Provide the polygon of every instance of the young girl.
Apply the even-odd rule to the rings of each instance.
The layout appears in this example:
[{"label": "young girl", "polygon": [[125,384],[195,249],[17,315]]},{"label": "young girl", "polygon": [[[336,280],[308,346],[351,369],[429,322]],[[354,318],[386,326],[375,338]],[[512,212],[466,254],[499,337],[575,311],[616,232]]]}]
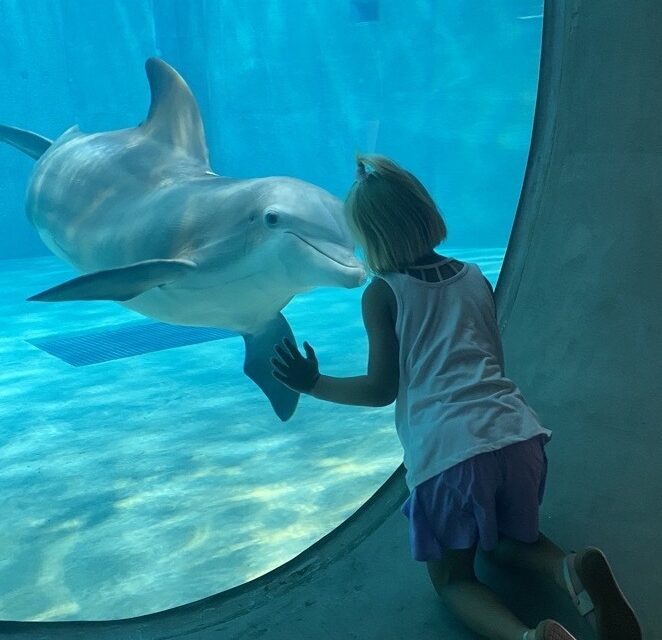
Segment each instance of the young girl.
[{"label": "young girl", "polygon": [[330,402],[369,406],[385,406],[396,400],[396,426],[404,451],[407,484],[411,492],[402,509],[409,520],[411,554],[416,560],[425,561],[433,584],[443,602],[474,632],[496,640],[572,640],[573,636],[555,620],[545,620],[530,630],[498,600],[495,594],[477,579],[473,568],[478,545],[496,561],[545,573],[572,596],[579,610],[597,630],[600,640],[640,640],[641,634],[637,619],[618,587],[603,553],[593,547],[568,555],[538,531],[538,509],[543,497],[547,465],[544,447],[552,432],[542,427],[516,385],[504,375],[504,363],[492,289],[477,265],[438,255],[433,249],[446,238],[446,227],[436,206],[425,188],[414,176],[383,156],[358,156],[358,177],[346,200],[346,219],[375,277],[363,294],[362,311],[369,342],[368,374],[346,379],[320,375],[314,349],[304,341],[305,358],[289,340],[275,347],[274,376],[292,389]]}]

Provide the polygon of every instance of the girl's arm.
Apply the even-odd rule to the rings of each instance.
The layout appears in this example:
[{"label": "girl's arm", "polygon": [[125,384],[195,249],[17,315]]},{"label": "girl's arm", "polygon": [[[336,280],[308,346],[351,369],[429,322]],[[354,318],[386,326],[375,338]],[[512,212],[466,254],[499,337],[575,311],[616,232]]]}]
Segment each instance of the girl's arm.
[{"label": "girl's arm", "polygon": [[[369,344],[369,355],[366,375],[346,378],[339,378],[321,375],[312,390],[312,395],[317,398],[343,404],[370,406],[384,406],[393,402],[397,396],[399,371],[398,346],[394,325],[394,318],[390,308],[395,308],[395,299],[392,291],[386,282],[377,277],[365,290],[362,299],[362,311]],[[391,305],[388,297],[394,298]]]},{"label": "girl's arm", "polygon": [[386,282],[377,277],[365,290],[362,299],[362,311],[369,344],[369,355],[366,375],[342,378],[320,375],[312,387],[307,387],[307,381],[313,381],[317,374],[317,361],[311,346],[304,344],[308,358],[304,358],[293,345],[277,346],[276,351],[280,357],[281,362],[271,360],[276,368],[274,375],[285,384],[298,391],[311,394],[316,398],[342,404],[369,406],[384,406],[393,402],[397,396],[399,369],[399,350],[394,324],[396,306],[394,294]]}]

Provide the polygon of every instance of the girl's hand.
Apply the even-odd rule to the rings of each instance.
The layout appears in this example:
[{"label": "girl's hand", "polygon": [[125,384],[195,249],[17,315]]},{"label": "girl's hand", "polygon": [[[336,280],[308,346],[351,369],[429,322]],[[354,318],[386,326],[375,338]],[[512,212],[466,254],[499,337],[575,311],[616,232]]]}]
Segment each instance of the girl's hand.
[{"label": "girl's hand", "polygon": [[304,358],[297,348],[289,339],[285,338],[282,343],[275,345],[274,350],[278,356],[270,359],[274,369],[272,373],[274,377],[290,388],[301,393],[309,393],[314,387],[320,376],[317,359],[314,350],[308,342],[303,342],[307,358]]}]

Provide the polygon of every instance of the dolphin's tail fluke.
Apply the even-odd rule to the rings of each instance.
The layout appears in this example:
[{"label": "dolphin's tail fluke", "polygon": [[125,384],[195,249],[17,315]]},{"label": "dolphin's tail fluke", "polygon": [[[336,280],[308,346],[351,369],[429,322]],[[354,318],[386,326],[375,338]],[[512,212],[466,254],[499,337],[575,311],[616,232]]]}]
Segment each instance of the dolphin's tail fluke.
[{"label": "dolphin's tail fluke", "polygon": [[17,128],[0,125],[0,141],[5,142],[11,145],[35,159],[39,159],[43,154],[51,145],[52,141],[44,137],[29,131]]}]

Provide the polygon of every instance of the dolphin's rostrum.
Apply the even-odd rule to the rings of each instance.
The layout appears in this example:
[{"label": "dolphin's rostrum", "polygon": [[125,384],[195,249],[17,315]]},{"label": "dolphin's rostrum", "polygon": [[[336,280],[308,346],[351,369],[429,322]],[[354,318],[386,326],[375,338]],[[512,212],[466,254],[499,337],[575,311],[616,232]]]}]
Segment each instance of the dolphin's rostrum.
[{"label": "dolphin's rostrum", "polygon": [[364,269],[354,256],[352,239],[343,218],[341,202],[321,188],[291,177],[236,179],[219,176],[210,170],[206,140],[198,106],[188,86],[174,69],[161,60],[152,57],[145,63],[151,91],[151,104],[147,119],[139,127],[87,135],[74,127],[52,142],[31,132],[0,125],[0,138],[36,159],[26,198],[27,215],[50,250],[85,274],[31,297],[30,301],[113,300],[144,315],[170,323],[231,329],[243,335],[246,345],[244,372],[262,388],[280,419],[287,420],[295,410],[299,396],[272,377],[270,361],[274,344],[287,337],[293,340],[292,331],[280,311],[298,293],[320,286],[358,287],[365,279]]}]

